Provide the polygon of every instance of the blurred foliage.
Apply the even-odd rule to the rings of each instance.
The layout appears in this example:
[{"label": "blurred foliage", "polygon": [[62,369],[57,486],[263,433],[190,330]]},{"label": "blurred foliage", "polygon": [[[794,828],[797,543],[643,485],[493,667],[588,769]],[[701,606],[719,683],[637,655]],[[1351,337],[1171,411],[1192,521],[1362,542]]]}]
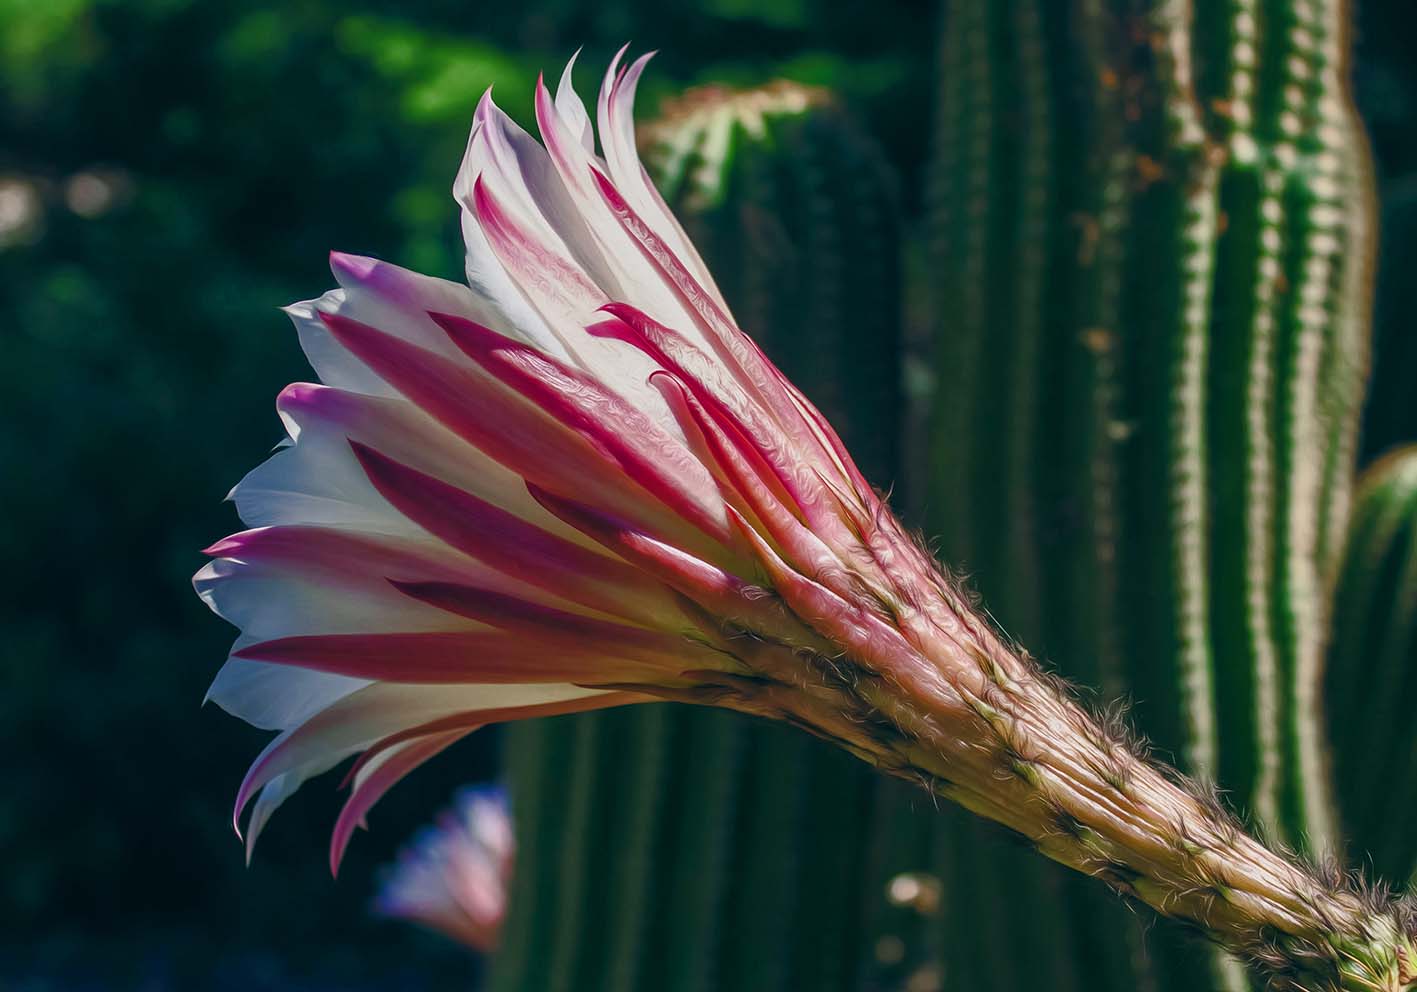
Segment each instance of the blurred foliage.
[{"label": "blurred foliage", "polygon": [[310,375],[279,306],[332,286],[324,258],[331,248],[368,253],[446,277],[462,270],[451,184],[478,96],[493,82],[504,108],[526,124],[537,71],[553,77],[581,44],[580,91],[592,100],[605,62],[623,41],[662,49],[644,88],[642,112],[691,83],[715,77],[756,83],[782,74],[839,88],[906,164],[921,158],[926,6],[809,0],[499,4],[301,0],[281,4],[182,0],[0,0],[0,412],[0,503],[6,508],[0,719],[7,757],[0,803],[0,989],[446,988],[473,985],[478,966],[462,950],[367,914],[372,869],[443,803],[455,784],[490,772],[496,738],[474,739],[413,779],[376,813],[337,883],[328,877],[323,848],[337,803],[334,776],[304,790],[276,819],[248,871],[228,822],[235,786],[264,736],[199,701],[234,635],[195,599],[188,584],[205,544],[238,526],[223,493],[282,436],[272,401],[283,384]]},{"label": "blurred foliage", "polygon": [[[278,304],[317,295],[331,285],[324,254],[333,248],[378,255],[430,273],[454,277],[461,269],[456,216],[447,194],[479,92],[493,82],[507,111],[526,123],[536,72],[552,73],[582,44],[580,90],[592,97],[602,66],[623,41],[661,50],[645,84],[641,111],[694,82],[756,83],[780,76],[832,87],[877,136],[902,174],[907,216],[918,201],[935,5],[927,0],[619,0],[470,4],[463,0],[207,0],[0,0],[0,505],[4,505],[0,716],[6,789],[0,795],[0,987],[7,989],[444,988],[473,985],[477,968],[460,950],[366,914],[371,868],[444,802],[455,784],[493,768],[492,735],[473,740],[413,778],[373,815],[374,834],[358,840],[339,882],[329,880],[322,850],[336,805],[333,777],[304,790],[276,819],[249,871],[227,824],[235,786],[263,736],[199,702],[232,636],[189,592],[201,546],[237,526],[221,495],[281,437],[272,402],[281,385],[309,375]],[[1417,85],[1411,5],[1404,0],[1363,2],[1359,87],[1376,141],[1386,191],[1410,190],[1417,170]],[[1379,378],[1392,377],[1392,407],[1411,416],[1410,362],[1397,367],[1412,308],[1389,303],[1378,346]],[[1379,282],[1399,303],[1414,281],[1385,266]]]}]

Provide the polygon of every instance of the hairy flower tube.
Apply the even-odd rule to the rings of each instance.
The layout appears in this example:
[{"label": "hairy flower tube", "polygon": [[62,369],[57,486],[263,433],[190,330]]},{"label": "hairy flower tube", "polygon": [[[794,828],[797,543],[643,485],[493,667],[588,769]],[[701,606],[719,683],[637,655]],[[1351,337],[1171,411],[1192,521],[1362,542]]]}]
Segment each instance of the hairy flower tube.
[{"label": "hairy flower tube", "polygon": [[490,952],[497,947],[506,913],[509,885],[514,862],[515,842],[506,794],[498,787],[465,789],[457,795],[453,808],[441,814],[436,823],[423,831],[384,876],[373,908],[380,915],[414,921],[436,930],[479,951]]},{"label": "hairy flower tube", "polygon": [[595,130],[565,71],[556,94],[537,85],[538,143],[484,97],[454,187],[466,243],[467,285],[426,277],[374,259],[332,255],[338,290],[288,309],[320,384],[289,385],[277,402],[291,440],[232,491],[247,530],[216,543],[195,581],[200,596],[242,631],[209,696],[234,715],[279,733],[251,766],[236,796],[236,819],[254,801],[246,835],[251,845],[273,810],[305,780],[357,754],[330,850],[334,866],[372,804],[403,775],[478,727],[493,722],[664,699],[722,706],[791,723],[1021,834],[1042,853],[1207,934],[1285,989],[1403,990],[1417,981],[1413,916],[1406,904],[1378,898],[1267,849],[1203,792],[1144,760],[1117,730],[1094,718],[1025,654],[1003,640],[963,591],[891,514],[821,415],[736,325],[705,266],[649,181],[636,155],[631,104],[646,58],[622,68],[617,56],[600,89]]}]

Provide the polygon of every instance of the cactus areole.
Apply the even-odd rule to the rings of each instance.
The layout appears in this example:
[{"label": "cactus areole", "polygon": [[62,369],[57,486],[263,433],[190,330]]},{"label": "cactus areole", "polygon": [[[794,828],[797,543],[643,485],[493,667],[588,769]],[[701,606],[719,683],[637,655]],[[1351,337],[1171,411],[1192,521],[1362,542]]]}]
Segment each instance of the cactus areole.
[{"label": "cactus areole", "polygon": [[483,99],[454,193],[462,209],[469,284],[446,283],[367,258],[332,257],[340,289],[289,309],[321,384],[289,386],[278,403],[291,440],[232,493],[249,529],[217,543],[195,581],[200,595],[242,632],[209,695],[236,716],[280,732],[253,764],[237,795],[237,818],[254,798],[248,839],[304,780],[359,754],[331,850],[334,863],[372,803],[406,772],[485,723],[662,699],[717,705],[790,723],[1013,830],[1047,856],[1191,926],[1248,961],[1281,989],[1405,990],[1417,980],[1412,911],[1272,851],[1245,833],[1214,799],[1143,759],[1116,728],[1091,716],[1025,654],[1003,642],[960,587],[903,528],[861,474],[830,425],[735,324],[703,263],[647,179],[636,153],[630,105],[646,59],[623,68],[616,58],[598,95],[599,155],[589,116],[564,75],[557,95],[538,85],[536,107],[544,148]]}]

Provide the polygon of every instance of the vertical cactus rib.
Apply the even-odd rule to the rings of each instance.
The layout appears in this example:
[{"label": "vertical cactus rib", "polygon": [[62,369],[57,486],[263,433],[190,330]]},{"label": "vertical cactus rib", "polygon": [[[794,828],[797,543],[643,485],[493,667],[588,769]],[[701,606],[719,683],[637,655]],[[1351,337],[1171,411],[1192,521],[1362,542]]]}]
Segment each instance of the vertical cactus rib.
[{"label": "vertical cactus rib", "polygon": [[[1059,497],[1061,539],[1056,550],[1048,613],[1056,631],[1046,643],[1065,672],[1100,688],[1107,706],[1124,698],[1128,690],[1122,652],[1120,543],[1122,539],[1123,368],[1128,340],[1123,331],[1123,292],[1127,277],[1126,239],[1133,208],[1132,174],[1135,157],[1126,125],[1129,59],[1118,39],[1125,25],[1103,0],[1086,0],[1053,13],[1053,48],[1064,61],[1074,51],[1067,39],[1077,37],[1075,60],[1063,78],[1079,78],[1080,102],[1069,115],[1070,126],[1059,131],[1059,142],[1072,141],[1062,167],[1068,169],[1068,235],[1061,244],[1061,270],[1076,273],[1054,281],[1056,291],[1076,285],[1075,295],[1050,334],[1062,356],[1064,369],[1049,419],[1062,425],[1061,463],[1052,471],[1064,480]],[[1160,988],[1154,960],[1147,954],[1145,926],[1136,915],[1090,891],[1072,892],[1073,915],[1091,967],[1079,977],[1084,987],[1149,992]]]},{"label": "vertical cactus rib", "polygon": [[[1334,599],[1334,620],[1327,687],[1330,734],[1338,763],[1336,781],[1345,785],[1355,781],[1357,768],[1343,765],[1345,755],[1359,755],[1356,739],[1363,726],[1345,715],[1363,712],[1365,690],[1370,686],[1369,660],[1376,652],[1376,643],[1387,627],[1392,603],[1383,596],[1392,587],[1396,575],[1390,564],[1391,551],[1408,522],[1408,505],[1401,485],[1405,472],[1384,473],[1382,466],[1398,456],[1393,455],[1368,470],[1363,490],[1355,506]],[[1351,822],[1355,803],[1345,797],[1342,806]]]},{"label": "vertical cactus rib", "polygon": [[565,782],[563,771],[570,759],[576,730],[574,717],[558,717],[536,723],[513,723],[506,728],[503,745],[508,776],[512,784],[511,799],[516,835],[517,859],[502,942],[491,981],[493,992],[512,992],[525,987],[547,988],[549,959],[540,941],[541,933],[536,922],[548,916],[557,891],[561,833],[560,824]]},{"label": "vertical cactus rib", "polygon": [[[987,492],[997,440],[982,408],[992,399],[1003,400],[996,381],[1004,348],[990,349],[986,307],[992,208],[1004,206],[1000,181],[993,173],[997,126],[994,57],[988,0],[962,0],[949,6],[946,19],[937,130],[934,136],[932,255],[941,266],[932,304],[944,323],[937,338],[939,369],[930,436],[942,443],[935,451],[926,506],[930,530],[939,536],[945,557],[975,572],[987,568],[991,550],[986,535],[1000,533],[1000,519],[991,532],[982,518],[1000,516]],[[981,865],[989,827],[952,811],[938,820],[936,848],[947,861],[935,869],[955,880],[951,895],[966,902],[969,921],[959,920],[961,906],[947,904],[938,930],[944,970],[966,985],[993,983],[999,988],[1013,988],[1015,961],[1005,937],[1004,904],[996,864]]]},{"label": "vertical cactus rib", "polygon": [[[904,987],[916,974],[941,974],[934,922],[940,912],[941,877],[920,871],[927,864],[934,816],[938,811],[931,797],[908,782],[883,778],[875,782],[869,838],[863,847],[870,860],[863,869],[862,922],[858,937],[857,975],[853,988],[868,990]],[[918,884],[919,890],[901,893],[899,886]]]},{"label": "vertical cactus rib", "polygon": [[1310,140],[1337,151],[1338,189],[1327,190],[1343,220],[1342,250],[1335,271],[1328,308],[1332,315],[1324,347],[1320,406],[1327,429],[1317,543],[1325,580],[1331,583],[1350,501],[1358,439],[1359,417],[1370,359],[1373,295],[1376,267],[1376,187],[1368,137],[1354,102],[1352,78],[1352,0],[1307,0],[1323,41],[1316,81],[1320,82]]},{"label": "vertical cactus rib", "polygon": [[[660,860],[654,903],[648,909],[654,924],[643,936],[649,958],[639,988],[680,988],[690,992],[708,992],[719,987],[720,956],[717,948],[742,925],[724,912],[728,890],[740,864],[736,834],[749,741],[758,728],[730,714],[675,706],[670,717],[675,734],[671,744],[651,740],[640,744],[666,748],[671,756],[675,789],[656,826],[666,851],[694,853],[692,857],[676,856]],[[627,843],[644,842],[627,838]]]},{"label": "vertical cactus rib", "polygon": [[[800,902],[789,944],[792,950],[792,971],[788,989],[850,988],[856,979],[859,945],[856,937],[863,918],[862,898],[856,882],[864,877],[870,821],[868,804],[875,794],[871,779],[851,774],[851,757],[841,752],[804,766],[805,797],[796,833],[802,848],[794,888]],[[845,879],[853,886],[853,898],[841,899],[836,896]],[[837,829],[823,830],[818,825],[835,822]]]},{"label": "vertical cactus rib", "polygon": [[1013,399],[1002,404],[1003,429],[1007,434],[1004,469],[999,475],[1005,520],[997,585],[1007,591],[1008,622],[1024,640],[1038,642],[1041,623],[1035,473],[1038,460],[1038,395],[1040,391],[1043,307],[1047,291],[1048,257],[1053,211],[1050,82],[1039,9],[1029,0],[1003,7],[1012,16],[1000,17],[994,31],[1008,35],[1016,52],[1017,146],[1017,212],[1010,240],[995,246],[991,295],[1001,312],[989,321],[994,337],[1009,334],[1009,347],[991,349],[1003,366],[1004,388],[996,395]]},{"label": "vertical cactus rib", "polygon": [[594,896],[590,882],[600,861],[596,842],[604,840],[604,823],[590,813],[601,800],[599,792],[615,769],[606,767],[607,761],[618,754],[614,719],[623,713],[574,716],[574,733],[564,802],[567,820],[582,827],[562,836],[556,864],[555,902],[551,910],[558,939],[548,950],[549,964],[545,988],[550,992],[571,992],[579,988],[579,977],[584,971],[582,958],[593,946],[596,935],[591,932],[597,921],[591,917]]},{"label": "vertical cactus rib", "polygon": [[1417,745],[1411,719],[1412,700],[1417,697],[1417,589],[1417,447],[1397,449],[1367,469],[1359,485],[1336,588],[1333,635],[1326,685],[1336,705],[1328,711],[1337,784],[1346,834],[1353,840],[1350,856],[1369,860],[1375,870],[1391,877],[1409,877],[1417,866],[1417,850],[1411,842],[1411,823],[1417,812],[1417,779],[1412,762]]},{"label": "vertical cactus rib", "polygon": [[1405,541],[1393,549],[1396,560],[1389,587],[1392,606],[1366,660],[1365,676],[1384,691],[1373,693],[1363,710],[1364,720],[1354,737],[1356,753],[1368,755],[1368,760],[1357,766],[1353,786],[1360,800],[1352,806],[1355,821],[1378,825],[1373,834],[1373,857],[1388,862],[1392,853],[1412,855],[1410,820],[1399,829],[1406,843],[1393,853],[1390,843],[1391,822],[1396,811],[1391,805],[1395,788],[1411,774],[1406,763],[1412,748],[1405,746],[1412,736],[1409,720],[1414,681],[1412,660],[1413,624],[1417,617],[1417,557],[1412,546],[1411,505],[1406,508]]},{"label": "vertical cactus rib", "polygon": [[1221,46],[1228,70],[1223,83],[1221,130],[1226,163],[1220,178],[1220,210],[1226,225],[1218,237],[1213,303],[1209,417],[1211,496],[1214,518],[1211,540],[1211,612],[1214,631],[1231,633],[1213,641],[1220,751],[1215,772],[1242,808],[1250,809],[1265,823],[1275,823],[1279,804],[1279,684],[1268,605],[1275,478],[1271,428],[1276,304],[1281,276],[1282,215],[1260,141],[1258,119],[1266,101],[1260,87],[1261,47],[1258,4],[1232,2],[1207,28],[1216,43],[1206,54]]},{"label": "vertical cactus rib", "polygon": [[[952,14],[943,32],[942,65],[931,156],[936,164],[927,183],[930,254],[942,267],[929,287],[933,312],[948,315],[949,324],[936,339],[938,366],[948,374],[937,382],[932,405],[931,436],[954,439],[932,463],[928,502],[946,556],[957,563],[970,561],[968,521],[973,477],[969,446],[958,439],[972,436],[977,369],[982,348],[978,333],[978,292],[972,297],[973,311],[963,305],[968,278],[965,272],[966,233],[971,226],[965,184],[981,140],[987,140],[988,102],[972,66],[980,57],[982,25],[969,26],[966,18],[979,12],[966,6]],[[967,130],[972,119],[977,125]]]},{"label": "vertical cactus rib", "polygon": [[[1124,371],[1129,429],[1125,444],[1127,550],[1124,568],[1143,581],[1128,586],[1122,607],[1129,615],[1133,657],[1167,659],[1165,665],[1132,665],[1128,680],[1141,701],[1143,726],[1190,771],[1211,777],[1221,769],[1220,736],[1225,714],[1216,699],[1224,646],[1216,641],[1211,620],[1217,543],[1212,539],[1226,509],[1208,500],[1216,459],[1215,426],[1207,416],[1216,407],[1212,330],[1220,287],[1223,239],[1220,208],[1225,194],[1219,150],[1205,128],[1206,116],[1198,98],[1192,61],[1218,38],[1244,30],[1245,22],[1229,10],[1228,31],[1212,32],[1212,23],[1198,24],[1192,3],[1169,0],[1143,5],[1138,18],[1144,42],[1133,131],[1136,150],[1130,180],[1136,190],[1128,243],[1130,281],[1125,313],[1131,342]],[[1197,959],[1169,939],[1153,943],[1168,986],[1185,987],[1205,982],[1224,989],[1244,988],[1243,974],[1227,957],[1213,950]],[[1244,48],[1235,44],[1229,58],[1232,92],[1243,77]],[[1246,699],[1264,703],[1267,684],[1262,664],[1250,667],[1255,692]]]},{"label": "vertical cactus rib", "polygon": [[1342,421],[1356,422],[1357,409],[1342,410],[1339,398],[1331,397],[1329,410],[1319,409],[1326,394],[1321,379],[1326,344],[1343,320],[1330,305],[1336,263],[1341,256],[1346,226],[1339,151],[1324,140],[1326,91],[1335,81],[1329,65],[1333,57],[1317,3],[1296,2],[1286,11],[1293,43],[1277,76],[1275,158],[1285,174],[1284,209],[1290,225],[1285,271],[1288,300],[1283,312],[1275,432],[1279,445],[1280,469],[1289,480],[1277,503],[1274,623],[1284,684],[1290,693],[1285,705],[1286,794],[1286,818],[1292,828],[1306,826],[1311,847],[1322,851],[1331,844],[1332,826],[1321,741],[1317,732],[1317,687],[1327,619],[1327,584],[1323,578],[1325,554],[1320,546],[1321,508],[1339,482],[1327,476],[1326,457],[1314,457],[1333,448],[1324,435],[1343,430]]},{"label": "vertical cactus rib", "polygon": [[672,706],[644,706],[631,711],[630,720],[636,725],[630,736],[636,746],[623,758],[626,783],[626,837],[643,838],[639,844],[611,845],[618,854],[607,859],[619,865],[608,903],[616,909],[607,923],[607,944],[606,989],[636,988],[643,964],[643,944],[650,910],[654,903],[657,866],[665,852],[661,838],[655,833],[655,821],[667,801],[666,788],[675,772],[671,767],[672,747],[646,746],[655,742],[671,742]]},{"label": "vertical cactus rib", "polygon": [[1213,149],[1204,131],[1191,68],[1192,30],[1190,4],[1173,2],[1158,10],[1156,27],[1161,34],[1153,43],[1159,74],[1168,94],[1163,103],[1166,129],[1174,162],[1162,166],[1180,170],[1180,244],[1176,265],[1181,283],[1177,295],[1179,323],[1169,333],[1170,369],[1167,393],[1172,399],[1167,417],[1169,460],[1167,515],[1173,578],[1179,704],[1185,716],[1182,758],[1187,767],[1211,774],[1216,762],[1216,738],[1207,598],[1206,547],[1207,434],[1204,416],[1207,400],[1208,331],[1218,219],[1217,208],[1218,177]]}]

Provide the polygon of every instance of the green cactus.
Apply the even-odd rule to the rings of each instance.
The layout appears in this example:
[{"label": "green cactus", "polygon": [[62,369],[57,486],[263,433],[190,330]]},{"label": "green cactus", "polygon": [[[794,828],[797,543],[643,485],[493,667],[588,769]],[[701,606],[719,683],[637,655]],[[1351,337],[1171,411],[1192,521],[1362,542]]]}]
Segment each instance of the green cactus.
[{"label": "green cactus", "polygon": [[[895,852],[912,848],[892,812],[927,798],[877,776],[860,762],[791,728],[752,721],[732,713],[667,704],[550,720],[508,728],[509,771],[520,849],[504,948],[497,961],[491,988],[502,990],[769,989],[847,989],[856,987],[875,957],[874,937],[892,914],[884,895]],[[740,93],[705,88],[687,95],[646,131],[647,159],[667,199],[705,256],[739,322],[839,428],[870,478],[886,483],[894,472],[899,434],[898,331],[900,323],[899,229],[892,177],[872,142],[818,90],[781,83]]]},{"label": "green cactus", "polygon": [[[1367,347],[1373,216],[1365,140],[1348,98],[1346,5],[1338,0],[1066,0],[953,0],[945,17],[930,201],[931,267],[939,317],[927,530],[941,535],[943,557],[968,569],[1001,626],[1080,682],[1133,700],[1140,729],[1189,771],[1218,781],[1234,803],[1282,842],[1320,853],[1333,839],[1316,701],[1337,545],[1346,513]],[[1116,909],[1024,851],[980,853],[981,826],[951,817],[941,822],[946,888],[940,950],[961,988],[1032,989],[1043,966],[1054,989],[1242,987],[1236,967],[1158,932],[1147,940]],[[1027,931],[1046,958],[1019,963],[1011,934]]]},{"label": "green cactus", "polygon": [[1417,690],[1417,549],[1417,446],[1393,451],[1368,469],[1360,482],[1336,593],[1326,697],[1336,785],[1352,862],[1368,864],[1383,878],[1407,879],[1417,867],[1417,850],[1411,826],[1417,813],[1417,741],[1409,706]]}]

